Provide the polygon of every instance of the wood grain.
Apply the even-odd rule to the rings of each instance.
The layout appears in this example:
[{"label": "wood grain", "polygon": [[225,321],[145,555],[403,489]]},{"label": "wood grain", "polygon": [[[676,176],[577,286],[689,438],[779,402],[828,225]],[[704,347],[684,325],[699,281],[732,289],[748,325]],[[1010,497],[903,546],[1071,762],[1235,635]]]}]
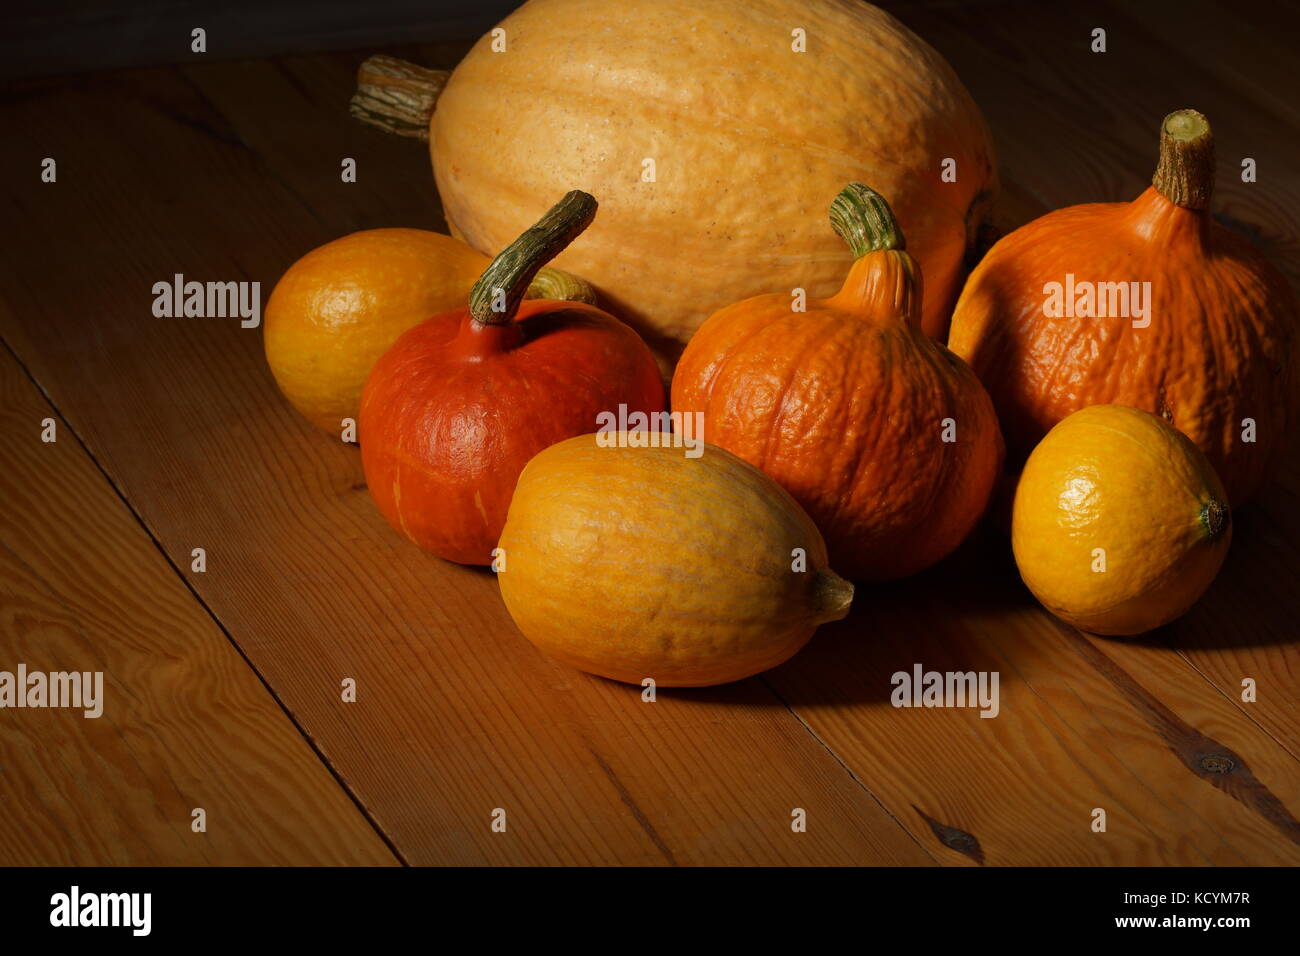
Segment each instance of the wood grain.
[{"label": "wood grain", "polygon": [[[727,689],[711,701],[667,694],[643,704],[638,690],[575,674],[540,657],[513,629],[489,574],[446,564],[413,548],[387,528],[364,491],[356,451],[313,431],[278,396],[261,355],[260,333],[230,320],[152,320],[150,284],[178,272],[197,278],[261,278],[267,287],[300,252],[352,228],[356,209],[395,179],[363,175],[356,186],[332,183],[332,198],[288,190],[235,125],[175,73],[130,74],[76,95],[41,92],[14,105],[25,131],[17,154],[72,151],[77,137],[118,144],[50,189],[21,191],[18,201],[32,243],[8,262],[0,328],[86,437],[87,442],[173,559],[206,546],[209,571],[192,583],[409,863],[933,863],[932,859],[800,722],[756,682]],[[85,246],[59,241],[70,224],[117,237],[111,256],[86,258]],[[303,95],[279,73],[254,76],[267,110]],[[25,278],[49,268],[68,274],[56,302]],[[357,681],[358,702],[341,705],[337,688],[347,676]],[[804,834],[790,830],[795,807],[817,822]],[[328,177],[303,175],[297,188],[324,190]],[[506,834],[489,829],[494,808],[507,811]],[[112,188],[121,179],[150,184],[146,192]],[[240,198],[232,205],[214,208],[212,194]],[[318,160],[337,171],[336,152]]]},{"label": "wood grain", "polygon": [[[489,574],[448,565],[415,550],[383,525],[365,492],[355,452],[312,431],[277,395],[260,355],[260,333],[228,320],[153,320],[149,286],[169,277],[261,280],[265,299],[277,275],[307,249],[358,227],[442,226],[424,150],[351,123],[345,107],[359,53],[126,73],[89,81],[29,81],[4,105],[12,142],[3,156],[8,206],[25,237],[0,264],[0,332],[57,403],[173,561],[186,568],[190,547],[208,548],[209,571],[189,581],[407,863],[847,864],[1294,864],[1300,861],[1300,678],[1295,660],[1300,479],[1294,465],[1238,519],[1233,547],[1219,581],[1192,613],[1172,626],[1132,642],[1087,637],[1051,619],[1021,586],[1004,537],[987,528],[946,563],[905,583],[861,588],[851,618],[825,629],[790,663],[758,679],[715,690],[662,692],[652,705],[630,689],[548,663],[514,632]],[[1223,13],[1208,5],[1171,30],[1185,5],[1089,6],[1013,3],[889,5],[951,60],[991,120],[1005,184],[996,222],[1004,230],[1069,202],[1132,199],[1150,179],[1159,117],[1187,104],[1208,112],[1221,142],[1217,213],[1256,241],[1296,280],[1299,130],[1292,106],[1273,93],[1284,43],[1229,26],[1230,63],[1198,52],[1194,32]],[[990,720],[969,709],[901,709],[890,706],[891,676],[920,662],[926,670],[999,672],[1002,710]],[[447,44],[391,52],[449,67],[460,50]],[[1248,150],[1268,173],[1253,185],[1235,178],[1238,154]],[[60,155],[60,185],[42,188],[34,175],[41,156]],[[1089,53],[1089,32],[1107,27],[1110,52]],[[338,182],[342,157],[358,159],[358,183]],[[357,679],[358,703],[338,702],[342,678]],[[808,833],[790,831],[793,809],[808,811]],[[1241,700],[1242,678],[1258,680],[1258,702]],[[491,833],[490,813],[505,808],[508,832]],[[1091,830],[1094,809],[1107,811],[1106,832]]]},{"label": "wood grain", "polygon": [[[0,442],[6,451],[0,482],[0,670],[103,672],[102,716],[86,719],[83,709],[4,709],[0,722],[0,865],[181,864],[393,864],[394,856],[187,588],[8,351],[0,351]],[[193,808],[206,812],[206,832],[191,831]],[[42,442],[42,421],[55,419],[57,441]]]},{"label": "wood grain", "polygon": [[[929,830],[927,817],[974,837],[987,864],[1186,865],[1300,862],[1300,845],[1294,820],[1300,765],[1179,656],[1164,650],[1148,661],[1125,643],[1085,637],[1046,616],[1019,583],[1004,540],[990,530],[939,567],[905,583],[860,590],[850,619],[823,630],[807,650],[764,679],[897,815],[913,813],[919,831]],[[1000,676],[1000,713],[983,719],[972,709],[898,709],[889,705],[894,672],[911,673],[917,663],[934,671],[997,671]],[[1188,767],[1187,747],[1199,758],[1221,751],[1238,755],[1278,804],[1242,802],[1213,785],[1218,779]],[[980,862],[958,849],[943,847],[941,862],[963,864]],[[1107,811],[1108,832],[1095,834],[1090,827],[1095,808]]]}]

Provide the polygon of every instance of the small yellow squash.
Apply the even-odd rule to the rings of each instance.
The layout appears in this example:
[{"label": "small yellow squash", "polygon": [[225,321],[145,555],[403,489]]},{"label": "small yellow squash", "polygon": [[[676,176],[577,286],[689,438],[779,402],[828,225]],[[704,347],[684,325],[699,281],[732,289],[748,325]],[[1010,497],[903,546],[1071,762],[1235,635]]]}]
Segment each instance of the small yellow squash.
[{"label": "small yellow squash", "polygon": [[695,459],[675,447],[626,447],[647,438],[644,432],[578,436],[552,446],[531,459],[519,478],[500,543],[497,568],[503,599],[520,630],[543,652],[581,670],[635,685],[650,677],[660,686],[707,686],[738,680],[785,662],[805,644],[819,624],[846,616],[854,588],[827,567],[826,549],[819,531],[798,504],[770,478],[730,453],[707,444]]},{"label": "small yellow squash", "polygon": [[1159,627],[1182,615],[1206,591],[1222,564],[1231,539],[1231,524],[1225,489],[1203,453],[1182,433],[1150,413],[1119,404],[1084,407],[1056,425],[1030,455],[1016,490],[1012,521],[1013,549],[1023,580],[1042,604],[1056,616],[1084,630],[1107,635],[1132,635]]}]

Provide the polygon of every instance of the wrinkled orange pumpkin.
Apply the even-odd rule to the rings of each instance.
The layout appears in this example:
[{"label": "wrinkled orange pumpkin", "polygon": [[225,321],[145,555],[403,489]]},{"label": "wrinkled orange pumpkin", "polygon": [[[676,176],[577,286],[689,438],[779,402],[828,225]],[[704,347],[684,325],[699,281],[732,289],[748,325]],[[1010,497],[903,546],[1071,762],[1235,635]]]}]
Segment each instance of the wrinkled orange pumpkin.
[{"label": "wrinkled orange pumpkin", "polygon": [[530,281],[547,260],[581,233],[596,212],[595,199],[574,190],[494,260],[471,291],[469,306],[434,317],[405,332],[372,368],[363,393],[359,422],[363,468],[370,493],[390,524],[416,544],[447,559],[468,564],[488,564],[501,531],[518,474],[531,457],[554,442],[596,429],[598,415],[625,403],[632,412],[655,413],[663,410],[663,388],[654,358],[636,333],[613,316],[584,303],[548,300],[523,300]]},{"label": "wrinkled orange pumpkin", "polygon": [[998,242],[973,272],[956,307],[948,345],[971,364],[991,392],[1016,466],[1052,426],[1083,406],[1111,403],[1132,406],[1157,414],[1192,439],[1206,454],[1236,508],[1253,494],[1300,418],[1297,413],[1297,302],[1287,282],[1250,243],[1212,220],[1208,208],[1214,180],[1213,138],[1208,122],[1199,112],[1184,110],[1170,114],[1161,125],[1159,162],[1152,186],[1131,203],[1086,204],[1057,210],[1018,229]]},{"label": "wrinkled orange pumpkin", "polygon": [[[556,262],[590,280],[619,313],[651,340],[683,343],[713,310],[767,290],[802,286],[818,297],[832,295],[850,261],[841,246],[805,214],[851,180],[865,178],[890,198],[931,287],[921,320],[928,334],[942,336],[960,284],[963,259],[998,186],[989,130],[972,98],[943,57],[889,14],[866,3],[837,0],[529,0],[474,46],[440,91],[429,129],[433,168],[450,229],[480,250],[496,250],[520,231],[538,200],[575,185],[602,197],[602,217],[585,239]],[[417,131],[423,117],[411,114],[411,70],[390,70],[371,78],[359,113],[389,128]],[[438,89],[425,82],[424,109]]]},{"label": "wrinkled orange pumpkin", "polygon": [[791,295],[782,293],[748,299],[721,310],[704,323],[683,354],[672,383],[673,412],[704,412],[704,439],[737,454],[775,478],[805,508],[824,534],[833,566],[856,579],[895,579],[925,568],[954,550],[982,516],[1001,466],[1002,442],[990,398],[968,366],[921,331],[921,277],[887,204],[875,191],[855,182],[832,203],[831,223],[857,257],[840,291],[833,298],[808,300],[805,311],[795,311]]}]

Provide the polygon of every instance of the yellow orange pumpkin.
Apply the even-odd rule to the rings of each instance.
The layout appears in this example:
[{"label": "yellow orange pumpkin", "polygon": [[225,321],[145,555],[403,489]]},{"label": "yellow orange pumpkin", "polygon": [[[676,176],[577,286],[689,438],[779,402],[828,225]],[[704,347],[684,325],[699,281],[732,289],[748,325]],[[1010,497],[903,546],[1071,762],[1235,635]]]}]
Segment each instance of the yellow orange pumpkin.
[{"label": "yellow orange pumpkin", "polygon": [[[357,232],[322,245],[295,262],[277,284],[264,311],[264,347],[268,364],[283,394],[315,427],[340,436],[345,418],[356,421],[365,380],[376,359],[406,330],[424,320],[463,305],[474,283],[492,260],[454,237],[417,229],[383,228]],[[558,270],[546,269],[535,279],[528,296],[594,302],[594,294],[588,285]]]},{"label": "yellow orange pumpkin", "polygon": [[503,599],[521,632],[545,653],[577,669],[637,685],[648,677],[661,686],[703,686],[738,680],[782,663],[805,645],[818,624],[845,616],[854,588],[828,568],[822,536],[801,508],[773,480],[724,450],[706,445],[698,458],[687,457],[683,448],[644,445],[652,436],[621,432],[575,437],[547,448],[531,460],[519,477],[500,542],[497,569]]},{"label": "yellow orange pumpkin", "polygon": [[1121,405],[1100,405],[1077,411],[1055,426],[1030,455],[1017,486],[1012,516],[1012,541],[1016,560],[1026,585],[1051,613],[1085,630],[1108,635],[1134,635],[1164,625],[1182,615],[1211,584],[1224,559],[1233,534],[1227,496],[1207,457],[1182,433],[1150,413]]}]

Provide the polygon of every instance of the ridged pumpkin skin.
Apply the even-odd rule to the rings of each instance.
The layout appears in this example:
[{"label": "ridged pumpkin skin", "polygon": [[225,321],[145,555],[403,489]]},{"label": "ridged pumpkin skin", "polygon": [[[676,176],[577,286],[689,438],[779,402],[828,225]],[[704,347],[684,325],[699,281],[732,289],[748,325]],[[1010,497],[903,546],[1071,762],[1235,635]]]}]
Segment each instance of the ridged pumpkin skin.
[{"label": "ridged pumpkin skin", "polygon": [[[1153,186],[1131,203],[1087,204],[1055,211],[1016,230],[997,243],[970,276],[956,309],[948,345],[973,366],[993,397],[1013,462],[1018,464],[1053,425],[1084,406],[1113,403],[1134,406],[1159,415],[1189,437],[1208,455],[1236,508],[1253,496],[1297,420],[1297,305],[1286,279],[1247,241],[1211,220],[1207,209],[1178,206]],[[1135,329],[1129,317],[1045,317],[1045,284],[1065,282],[1067,273],[1091,282],[1151,282],[1150,326]],[[1243,418],[1255,420],[1255,442],[1242,442]]]},{"label": "ridged pumpkin skin", "polygon": [[[594,434],[557,443],[536,456],[521,473],[500,542],[505,567],[497,572],[503,598],[520,631],[543,652],[579,670],[636,685],[651,677],[659,686],[706,686],[742,679],[784,662],[807,642],[818,624],[846,615],[853,587],[827,568],[825,545],[812,521],[777,484],[733,455],[707,444],[699,458],[687,458],[680,447],[600,447]],[[804,549],[807,570],[792,570],[794,549]]]},{"label": "ridged pumpkin skin", "polygon": [[1159,627],[1181,616],[1211,584],[1223,562],[1233,535],[1225,490],[1203,453],[1185,436],[1156,416],[1127,406],[1103,405],[1077,411],[1055,426],[1028,458],[1017,488],[1012,521],[1013,550],[1024,582],[1049,611],[1082,629],[1105,635],[1135,635]]},{"label": "ridged pumpkin skin", "polygon": [[454,237],[416,229],[391,228],[360,231],[322,245],[296,261],[278,282],[266,306],[263,324],[264,346],[268,364],[284,396],[315,426],[338,436],[344,418],[356,419],[366,378],[375,361],[405,331],[425,319],[463,305],[472,286],[491,259]]},{"label": "ridged pumpkin skin", "polygon": [[[569,241],[583,226],[559,222],[554,234],[572,233],[558,240],[535,237],[549,220],[562,219],[570,199],[584,197],[594,215],[594,200],[575,191],[494,261],[471,293],[471,306],[433,317],[404,333],[373,366],[364,390],[360,412],[361,454],[368,490],[389,524],[416,544],[444,558],[466,564],[490,564],[518,475],[530,458],[548,445],[597,428],[597,415],[626,404],[632,412],[656,413],[663,409],[664,392],[657,364],[646,345],[631,328],[596,307],[576,302],[520,299],[531,275],[520,262],[546,257],[537,247]],[[501,288],[514,290],[514,299],[498,318],[486,306]]]},{"label": "ridged pumpkin skin", "polygon": [[[943,346],[926,337],[919,328],[920,278],[915,262],[903,250],[891,248],[866,253],[854,263],[838,295],[808,302],[806,312],[792,312],[789,294],[754,297],[723,309],[705,323],[685,350],[672,381],[673,411],[704,413],[704,438],[742,457],[776,479],[810,514],[826,538],[833,566],[856,581],[906,577],[934,563],[957,547],[983,515],[1001,466],[1002,443],[991,401],[973,372]],[[954,441],[944,441],[946,420],[951,418]]]},{"label": "ridged pumpkin skin", "polygon": [[[491,35],[482,38],[455,70],[436,104],[430,127],[431,156],[444,209],[452,231],[483,251],[497,249],[528,223],[531,202],[575,184],[601,197],[602,219],[556,264],[591,281],[616,312],[650,340],[685,342],[707,316],[729,303],[770,290],[803,287],[814,297],[833,294],[851,260],[809,214],[848,181],[864,178],[890,198],[931,284],[923,325],[931,335],[942,336],[959,286],[963,255],[996,188],[996,167],[988,131],[975,103],[943,58],[891,16],[866,4],[836,0],[531,0],[503,21],[508,52],[493,53]],[[806,30],[806,53],[792,50],[794,28]],[[943,161],[956,161],[956,182],[941,182]],[[645,159],[653,159],[655,182],[642,181]]]}]

